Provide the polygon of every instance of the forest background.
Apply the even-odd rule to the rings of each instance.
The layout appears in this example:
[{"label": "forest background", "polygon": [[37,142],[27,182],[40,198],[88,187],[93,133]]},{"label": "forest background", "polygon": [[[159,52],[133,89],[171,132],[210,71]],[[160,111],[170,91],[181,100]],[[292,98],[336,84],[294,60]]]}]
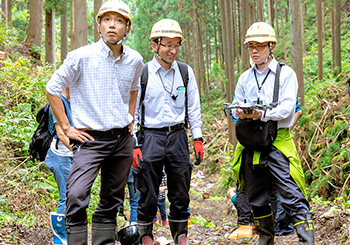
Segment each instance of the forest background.
[{"label": "forest background", "polygon": [[[140,52],[146,62],[152,59],[153,55],[148,39],[152,25],[161,18],[171,18],[179,21],[186,39],[178,59],[191,65],[195,72],[201,96],[205,155],[201,168],[208,174],[220,174],[219,196],[236,183],[231,170],[233,150],[235,144],[234,129],[230,119],[222,114],[222,103],[231,101],[237,79],[241,73],[249,67],[249,56],[243,44],[246,29],[255,21],[265,21],[274,26],[279,41],[274,55],[278,61],[288,64],[297,72],[299,86],[298,96],[302,105],[303,115],[294,131],[296,143],[305,172],[309,198],[331,202],[335,200],[343,207],[349,208],[350,157],[349,146],[350,99],[346,91],[346,83],[349,78],[350,64],[348,60],[350,48],[349,42],[350,0],[307,0],[303,1],[251,0],[124,0],[130,6],[133,16],[133,26],[125,44]],[[46,101],[44,94],[45,86],[52,73],[62,62],[69,51],[99,39],[94,18],[102,0],[45,0],[1,0],[0,49],[7,55],[0,63],[0,227],[8,229],[9,224],[33,227],[47,225],[46,217],[58,196],[56,185],[52,176],[43,163],[33,162],[29,156],[28,143],[36,127],[35,116],[37,111]],[[93,187],[92,205],[96,205],[98,198],[98,180]],[[7,234],[7,241],[17,240],[12,234]]]}]

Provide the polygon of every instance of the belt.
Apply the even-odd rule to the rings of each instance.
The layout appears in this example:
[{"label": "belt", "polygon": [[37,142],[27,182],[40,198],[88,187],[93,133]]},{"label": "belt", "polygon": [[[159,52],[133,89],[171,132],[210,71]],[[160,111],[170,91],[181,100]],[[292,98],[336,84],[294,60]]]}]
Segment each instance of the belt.
[{"label": "belt", "polygon": [[109,136],[123,134],[121,133],[128,132],[128,126],[127,126],[123,128],[114,128],[106,131],[88,130],[84,131],[87,133],[94,137],[94,136],[99,137],[97,136],[104,137]]},{"label": "belt", "polygon": [[169,126],[160,128],[149,128],[145,127],[146,130],[163,131],[164,132],[173,132],[178,131],[182,129],[184,129],[184,123],[179,123],[181,124],[177,124],[173,126]]}]

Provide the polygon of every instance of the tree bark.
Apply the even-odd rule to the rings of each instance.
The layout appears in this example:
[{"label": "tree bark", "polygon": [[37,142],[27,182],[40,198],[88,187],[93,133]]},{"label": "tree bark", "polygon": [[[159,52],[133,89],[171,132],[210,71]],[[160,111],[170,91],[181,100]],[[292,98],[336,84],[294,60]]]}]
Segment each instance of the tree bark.
[{"label": "tree bark", "polygon": [[7,0],[7,21],[8,25],[11,25],[12,19],[12,0]]},{"label": "tree bark", "polygon": [[298,97],[301,97],[300,103],[304,106],[304,92],[303,69],[302,50],[300,47],[302,46],[301,37],[301,29],[300,4],[299,0],[290,0],[289,11],[290,18],[291,34],[290,32],[291,40],[291,66],[296,73],[299,87],[298,92]]},{"label": "tree bark", "polygon": [[262,22],[266,21],[265,20],[264,15],[264,0],[257,0],[257,21]]},{"label": "tree bark", "polygon": [[249,27],[247,11],[248,7],[247,1],[243,1],[245,0],[241,1],[240,2],[240,15],[241,19],[240,23],[241,37],[240,41],[241,45],[241,50],[242,64],[242,68],[244,72],[246,70],[250,68],[249,56],[248,52],[245,50],[245,46],[243,44],[245,37],[246,31],[247,31]]},{"label": "tree bark", "polygon": [[55,14],[54,10],[48,8],[45,12],[45,62],[51,64],[54,70],[55,70]]},{"label": "tree bark", "polygon": [[201,92],[200,65],[199,61],[198,44],[198,34],[197,36],[198,28],[197,30],[198,25],[196,23],[197,19],[196,18],[196,9],[195,11],[196,4],[196,0],[193,0],[192,3],[192,7],[193,25],[193,49],[195,52],[193,56],[194,64],[193,66],[197,82],[197,84],[200,96],[201,96]]},{"label": "tree bark", "polygon": [[275,29],[277,41],[279,38],[279,32],[278,17],[278,6],[276,1],[275,3],[275,12],[274,10],[275,15],[274,13],[275,19],[274,17],[275,21]]},{"label": "tree bark", "polygon": [[268,17],[268,21],[271,26],[275,25],[273,24],[272,9],[272,5],[271,0],[267,0]]},{"label": "tree bark", "polygon": [[287,55],[286,44],[285,37],[284,22],[283,17],[284,19],[284,9],[285,8],[281,7],[281,24],[282,36],[283,40],[284,56],[284,62],[287,63]]},{"label": "tree bark", "polygon": [[42,41],[42,32],[43,20],[42,16],[43,8],[43,1],[39,0],[30,0],[30,4],[29,11],[30,15],[28,29],[26,41],[25,40],[26,45],[30,50],[32,56],[36,59],[39,64],[40,62],[40,49]]},{"label": "tree bark", "polygon": [[74,6],[73,10],[74,20],[74,24],[73,26],[74,32],[72,36],[71,47],[72,50],[76,49],[82,46],[87,45],[88,41],[88,37],[87,16],[87,5],[86,0],[74,0]]},{"label": "tree bark", "polygon": [[323,34],[322,32],[323,28],[322,17],[323,19],[322,12],[322,0],[316,0],[316,16],[318,35],[317,34],[318,40],[318,80],[323,80]]},{"label": "tree bark", "polygon": [[6,24],[7,22],[7,10],[8,12],[7,4],[7,0],[1,0],[1,15],[2,19]]},{"label": "tree bark", "polygon": [[[102,0],[94,0],[94,19],[98,13],[99,9],[100,8],[102,4]],[[99,32],[98,30],[98,26],[95,20],[94,23],[94,41],[97,42],[100,38]]]},{"label": "tree bark", "polygon": [[335,50],[334,59],[334,67],[338,69],[337,72],[340,73],[341,73],[341,30],[340,32],[341,24],[340,18],[341,16],[341,11],[340,0],[334,0],[334,52]]},{"label": "tree bark", "polygon": [[66,1],[63,1],[62,4],[62,13],[60,17],[61,25],[61,31],[60,35],[61,39],[61,62],[63,62],[66,57],[68,53],[68,18],[67,13],[68,9],[67,5],[68,5]]},{"label": "tree bark", "polygon": [[[218,33],[217,33],[219,29],[215,24],[213,25],[214,29],[214,40],[215,46],[214,44],[215,52],[215,61],[217,64],[219,60],[218,53],[218,46],[217,48],[218,42]],[[212,10],[213,12],[213,17],[215,21],[217,18],[216,9],[215,11],[216,1],[218,0],[213,0]]]}]

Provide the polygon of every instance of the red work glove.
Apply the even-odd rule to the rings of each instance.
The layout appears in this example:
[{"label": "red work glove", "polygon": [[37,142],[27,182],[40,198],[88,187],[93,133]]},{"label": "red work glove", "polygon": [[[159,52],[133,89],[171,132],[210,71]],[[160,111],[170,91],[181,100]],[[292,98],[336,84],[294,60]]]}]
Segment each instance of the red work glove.
[{"label": "red work glove", "polygon": [[142,153],[139,147],[138,148],[134,148],[133,151],[134,155],[134,159],[132,165],[136,168],[140,167],[139,166],[139,164],[138,159],[142,160]]},{"label": "red work glove", "polygon": [[196,160],[195,165],[199,165],[200,161],[201,163],[203,159],[203,146],[202,139],[195,139],[194,142],[194,146],[197,162]]}]

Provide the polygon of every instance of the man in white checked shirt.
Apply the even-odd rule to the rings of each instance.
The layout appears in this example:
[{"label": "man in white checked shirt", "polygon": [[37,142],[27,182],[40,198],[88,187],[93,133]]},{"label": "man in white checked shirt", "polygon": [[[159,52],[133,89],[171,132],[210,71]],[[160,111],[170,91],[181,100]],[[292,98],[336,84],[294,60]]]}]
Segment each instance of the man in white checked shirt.
[{"label": "man in white checked shirt", "polygon": [[[92,223],[92,244],[115,244],[116,215],[119,206],[124,202],[124,191],[133,157],[134,142],[132,136],[134,116],[142,64],[142,58],[139,53],[123,45],[122,42],[130,30],[132,22],[130,9],[124,2],[117,0],[111,0],[102,5],[96,18],[101,38],[98,42],[80,48],[69,53],[63,64],[53,75],[46,87],[46,93],[54,115],[64,132],[71,140],[74,156],[71,172],[68,179],[67,189],[66,229],[68,245],[88,244],[87,225],[87,215],[86,210],[89,204],[91,187],[100,169],[101,171],[100,200],[93,214]],[[74,127],[69,126],[60,97],[63,90],[68,87],[70,88],[71,107]]]}]

